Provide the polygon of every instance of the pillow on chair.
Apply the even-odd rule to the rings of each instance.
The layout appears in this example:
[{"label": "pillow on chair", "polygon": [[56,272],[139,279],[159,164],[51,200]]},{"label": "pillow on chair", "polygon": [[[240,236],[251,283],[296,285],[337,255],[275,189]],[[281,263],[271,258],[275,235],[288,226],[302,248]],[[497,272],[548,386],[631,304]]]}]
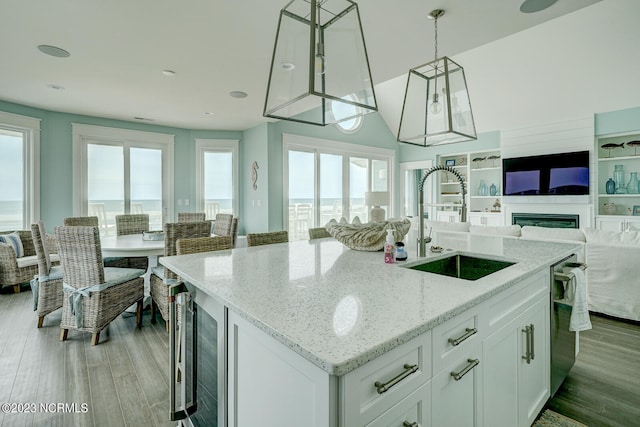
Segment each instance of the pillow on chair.
[{"label": "pillow on chair", "polygon": [[16,254],[16,258],[20,258],[24,256],[24,251],[22,243],[19,235],[15,232],[7,234],[0,235],[0,243],[5,243],[11,245],[13,249]]}]

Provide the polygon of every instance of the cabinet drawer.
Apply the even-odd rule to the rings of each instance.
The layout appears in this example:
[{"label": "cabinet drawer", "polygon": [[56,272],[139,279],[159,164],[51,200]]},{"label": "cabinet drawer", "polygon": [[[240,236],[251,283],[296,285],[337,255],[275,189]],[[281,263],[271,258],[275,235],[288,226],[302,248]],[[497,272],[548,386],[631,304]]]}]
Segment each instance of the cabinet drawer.
[{"label": "cabinet drawer", "polygon": [[345,409],[343,414],[342,425],[346,426],[359,425],[366,425],[387,410],[395,405],[431,378],[431,330],[421,335],[367,363],[340,378],[340,390],[341,400]]},{"label": "cabinet drawer", "polygon": [[477,310],[472,309],[451,319],[433,329],[432,333],[433,345],[433,368],[434,372],[438,372],[444,367],[451,363],[451,359],[457,357],[462,352],[466,352],[468,347],[482,340],[483,336],[479,323]]},{"label": "cabinet drawer", "polygon": [[366,425],[366,427],[405,427],[410,426],[431,427],[431,383],[427,382],[408,396],[372,422]]},{"label": "cabinet drawer", "polygon": [[482,325],[486,330],[487,335],[492,333],[522,313],[525,308],[531,305],[533,300],[549,293],[549,271],[544,271],[524,280],[523,282],[515,287],[503,292],[503,297],[495,300],[492,298],[485,308],[487,314],[486,319],[487,325]]}]

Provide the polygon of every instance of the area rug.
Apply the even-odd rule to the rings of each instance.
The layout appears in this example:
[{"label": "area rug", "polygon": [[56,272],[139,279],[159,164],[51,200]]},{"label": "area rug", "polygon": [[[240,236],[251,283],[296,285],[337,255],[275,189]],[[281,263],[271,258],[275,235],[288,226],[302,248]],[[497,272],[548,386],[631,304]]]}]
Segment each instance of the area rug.
[{"label": "area rug", "polygon": [[534,423],[532,427],[587,427],[586,425],[550,410],[546,409],[543,413]]}]

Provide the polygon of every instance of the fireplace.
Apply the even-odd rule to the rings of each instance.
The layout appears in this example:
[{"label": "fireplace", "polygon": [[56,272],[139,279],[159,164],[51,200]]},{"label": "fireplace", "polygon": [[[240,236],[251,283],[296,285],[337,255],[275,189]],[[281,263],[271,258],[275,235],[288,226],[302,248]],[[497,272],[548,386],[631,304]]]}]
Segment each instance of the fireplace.
[{"label": "fireplace", "polygon": [[512,213],[512,224],[516,224],[521,226],[536,226],[558,228],[579,228],[579,215],[567,214],[549,214],[527,213]]}]

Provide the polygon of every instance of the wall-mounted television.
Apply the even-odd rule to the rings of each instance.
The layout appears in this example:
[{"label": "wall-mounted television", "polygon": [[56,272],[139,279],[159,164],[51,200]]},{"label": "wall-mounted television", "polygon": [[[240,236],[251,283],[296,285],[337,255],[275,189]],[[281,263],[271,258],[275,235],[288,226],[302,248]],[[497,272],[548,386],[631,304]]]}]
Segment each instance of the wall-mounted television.
[{"label": "wall-mounted television", "polygon": [[503,192],[504,196],[567,195],[589,195],[589,152],[585,151],[512,158],[503,158],[502,162],[503,184]]}]

